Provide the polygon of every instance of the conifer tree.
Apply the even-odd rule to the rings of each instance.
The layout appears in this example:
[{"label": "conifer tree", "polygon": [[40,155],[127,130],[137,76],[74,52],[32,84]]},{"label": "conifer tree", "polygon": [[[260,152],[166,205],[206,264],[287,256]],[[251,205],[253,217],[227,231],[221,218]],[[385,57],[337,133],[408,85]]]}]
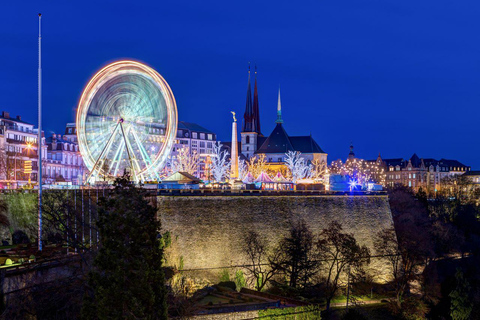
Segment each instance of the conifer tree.
[{"label": "conifer tree", "polygon": [[145,191],[134,186],[127,175],[114,181],[114,188],[106,198],[100,200],[98,226],[100,241],[98,253],[94,260],[94,268],[89,274],[89,288],[85,296],[82,317],[87,319],[167,319],[166,293],[164,275],[162,269],[162,259],[163,253],[160,241],[160,223],[156,218],[156,209],[147,201]]}]

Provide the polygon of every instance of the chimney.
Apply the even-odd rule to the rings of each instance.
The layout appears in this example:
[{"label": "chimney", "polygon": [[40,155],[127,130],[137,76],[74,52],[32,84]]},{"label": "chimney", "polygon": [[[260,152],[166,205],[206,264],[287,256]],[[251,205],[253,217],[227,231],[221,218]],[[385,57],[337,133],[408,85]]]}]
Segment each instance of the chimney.
[{"label": "chimney", "polygon": [[21,121],[21,117],[22,116],[18,115],[16,117],[17,120]]},{"label": "chimney", "polygon": [[9,119],[10,117],[8,112],[4,111],[2,111],[2,117],[6,119]]}]

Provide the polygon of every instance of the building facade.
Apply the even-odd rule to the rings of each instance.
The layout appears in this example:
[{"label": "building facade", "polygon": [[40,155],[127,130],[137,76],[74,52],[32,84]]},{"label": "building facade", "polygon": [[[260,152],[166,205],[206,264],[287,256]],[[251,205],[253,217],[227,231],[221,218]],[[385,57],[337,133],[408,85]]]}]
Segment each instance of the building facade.
[{"label": "building facade", "polygon": [[179,150],[183,148],[188,147],[190,154],[196,153],[199,157],[199,165],[196,173],[195,174],[197,177],[204,178],[208,176],[208,167],[209,157],[213,152],[213,147],[217,140],[217,135],[211,131],[197,124],[183,121],[178,121],[177,135],[171,154],[171,158],[173,159],[178,156]]},{"label": "building facade", "polygon": [[[44,170],[43,168],[45,183],[48,184],[64,184],[81,185],[85,179],[86,169],[83,162],[76,139],[76,133],[74,136],[72,132],[75,132],[75,128],[67,124],[65,135],[55,134],[46,139],[47,151],[47,157],[44,163]],[[67,135],[70,130],[70,136]]]},{"label": "building facade", "polygon": [[429,194],[434,194],[442,189],[442,180],[449,177],[461,175],[469,172],[471,168],[456,160],[443,159],[438,160],[430,158],[420,158],[415,154],[407,160],[402,158],[386,159],[382,159],[380,154],[375,161],[380,165],[384,166],[386,174],[386,185],[391,188],[397,184],[404,185],[410,187],[417,192],[421,188]]},{"label": "building facade", "polygon": [[[38,172],[38,152],[37,143],[38,133],[33,124],[23,121],[20,116],[12,118],[8,112],[3,111],[0,117],[0,180],[1,188],[18,188],[36,184]],[[45,159],[46,151],[46,146],[42,137],[42,147],[43,151],[42,155]]]}]

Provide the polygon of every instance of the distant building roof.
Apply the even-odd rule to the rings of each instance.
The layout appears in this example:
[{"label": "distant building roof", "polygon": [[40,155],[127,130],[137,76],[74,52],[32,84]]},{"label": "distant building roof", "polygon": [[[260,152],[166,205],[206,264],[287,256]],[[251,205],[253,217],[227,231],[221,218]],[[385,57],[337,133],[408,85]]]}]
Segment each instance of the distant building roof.
[{"label": "distant building roof", "polygon": [[184,130],[186,129],[192,131],[206,133],[212,133],[213,135],[213,132],[195,123],[186,122],[182,121],[179,121],[178,124],[178,129],[182,129]]},{"label": "distant building roof", "polygon": [[162,180],[162,183],[167,182],[172,182],[180,184],[196,184],[201,182],[201,180],[194,176],[186,172],[176,172],[174,173],[168,177]]},{"label": "distant building roof", "polygon": [[420,167],[421,165],[421,160],[417,155],[415,152],[410,159],[411,163],[413,167]]},{"label": "distant building roof", "polygon": [[403,158],[394,158],[392,159],[382,159],[382,160],[386,165],[387,166],[402,166],[404,165],[404,161]]},{"label": "distant building roof", "polygon": [[9,112],[3,111],[2,112],[0,115],[0,119],[6,120],[8,121],[17,122],[30,125],[34,125],[31,123],[26,122],[22,120],[21,121],[21,116],[18,115],[14,118],[10,117],[10,116]]},{"label": "distant building roof", "polygon": [[480,175],[480,171],[476,170],[478,171],[469,171],[464,174],[464,175],[469,176],[475,176]]},{"label": "distant building roof", "polygon": [[276,127],[274,129],[267,139],[263,143],[256,151],[255,153],[285,153],[289,151],[295,151],[295,150],[290,140],[288,135],[284,129],[281,123],[277,123]]},{"label": "distant building roof", "polygon": [[292,144],[295,150],[304,153],[325,153],[316,142],[313,138],[312,136],[292,136],[290,137],[289,137]]}]

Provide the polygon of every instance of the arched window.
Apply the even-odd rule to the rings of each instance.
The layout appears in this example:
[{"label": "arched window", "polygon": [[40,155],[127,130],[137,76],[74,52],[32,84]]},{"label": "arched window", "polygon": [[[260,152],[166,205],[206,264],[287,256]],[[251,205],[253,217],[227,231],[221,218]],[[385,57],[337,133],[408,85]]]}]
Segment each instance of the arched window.
[{"label": "arched window", "polygon": [[250,142],[250,136],[246,136],[246,144],[249,144]]}]

